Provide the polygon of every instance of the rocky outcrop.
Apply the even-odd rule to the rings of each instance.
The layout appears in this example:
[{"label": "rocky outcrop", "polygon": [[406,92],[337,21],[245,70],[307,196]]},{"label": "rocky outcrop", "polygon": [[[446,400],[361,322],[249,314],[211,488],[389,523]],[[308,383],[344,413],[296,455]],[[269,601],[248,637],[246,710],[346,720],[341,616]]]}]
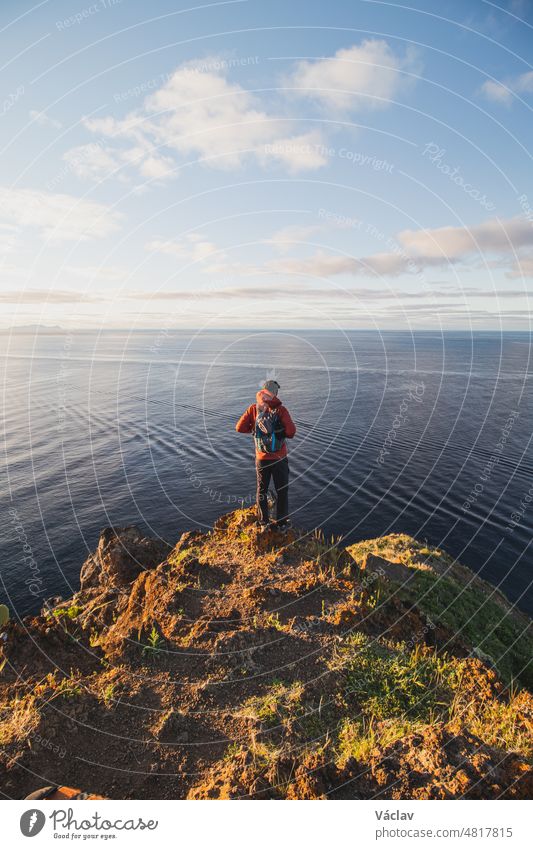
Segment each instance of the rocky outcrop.
[{"label": "rocky outcrop", "polygon": [[96,551],[88,557],[81,568],[80,583],[82,592],[91,589],[118,589],[132,583],[142,571],[153,568],[165,558],[171,547],[163,541],[145,537],[137,526],[130,526],[121,528],[106,528],[101,532]]},{"label": "rocky outcrop", "polygon": [[361,568],[365,574],[374,574],[381,577],[386,580],[389,580],[401,585],[408,583],[415,574],[414,570],[397,562],[392,562],[378,555],[369,552],[365,554],[361,564]]},{"label": "rocky outcrop", "polygon": [[379,798],[448,799],[467,798],[471,799],[508,798],[528,799],[533,797],[533,771],[528,763],[512,752],[503,754],[499,748],[485,745],[482,740],[458,726],[429,728],[422,734],[409,735],[380,751],[376,751],[370,762],[370,770],[380,789],[375,795]]},{"label": "rocky outcrop", "polygon": [[239,510],[221,517],[211,532],[187,531],[173,548],[133,527],[103,530],[96,551],[83,563],[80,590],[70,599],[52,601],[39,617],[5,623],[0,648],[0,786],[4,794],[19,799],[36,789],[37,776],[112,798],[241,798],[282,799],[349,798],[530,798],[532,790],[532,624],[500,594],[444,552],[396,533],[343,548],[317,532],[259,533],[251,510]]}]

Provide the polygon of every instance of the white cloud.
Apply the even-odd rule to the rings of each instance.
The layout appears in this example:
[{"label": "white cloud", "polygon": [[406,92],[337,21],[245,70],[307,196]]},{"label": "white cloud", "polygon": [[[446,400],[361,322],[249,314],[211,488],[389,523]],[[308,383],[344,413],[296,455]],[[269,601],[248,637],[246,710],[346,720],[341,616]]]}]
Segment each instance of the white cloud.
[{"label": "white cloud", "polygon": [[421,260],[442,259],[443,262],[459,260],[471,254],[500,253],[508,254],[525,247],[533,247],[533,227],[525,218],[515,217],[507,220],[492,219],[471,227],[445,227],[423,230],[406,230],[398,234],[398,239],[410,255]]},{"label": "white cloud", "polygon": [[241,276],[264,275],[266,270],[266,266],[257,265],[253,265],[249,263],[235,262],[230,262],[225,259],[223,254],[217,257],[207,266],[203,269],[204,273],[212,275],[223,275],[227,277],[231,276],[236,277]]},{"label": "white cloud", "polygon": [[388,276],[397,276],[408,273],[412,273],[419,268],[413,266],[409,257],[401,253],[394,252],[388,253],[384,252],[370,255],[362,258],[358,261],[357,270],[358,274],[370,274]]},{"label": "white cloud", "polygon": [[110,176],[109,175],[120,167],[120,159],[112,149],[95,143],[89,143],[71,149],[64,154],[63,158],[72,172],[78,177],[82,179],[90,179],[98,182]]},{"label": "white cloud", "polygon": [[515,90],[521,93],[529,93],[533,92],[533,71],[529,71],[522,74],[517,77],[513,80],[513,86]]},{"label": "white cloud", "polygon": [[[286,274],[328,278],[341,275],[358,276],[384,276],[395,277],[406,274],[418,274],[424,269],[460,264],[465,269],[478,267],[506,269],[508,278],[533,276],[533,228],[530,222],[520,216],[505,220],[492,219],[471,227],[446,227],[417,230],[404,230],[388,241],[393,250],[359,257],[330,253],[320,250],[307,257],[285,257],[268,261],[261,266],[254,266],[243,263],[220,263],[207,269],[212,273],[240,275],[267,274]],[[325,228],[322,224],[305,227],[286,227],[264,241],[283,253],[287,253],[291,246],[305,241],[316,232]]]},{"label": "white cloud", "polygon": [[528,277],[533,278],[533,256],[525,256],[520,258],[517,262],[513,263],[510,269],[506,274],[506,277],[513,279]]},{"label": "white cloud", "polygon": [[300,258],[289,257],[281,259],[270,260],[261,266],[242,263],[223,262],[209,266],[206,271],[212,274],[223,274],[229,276],[246,276],[272,274],[277,275],[300,275],[314,277],[331,278],[339,275],[362,276],[396,276],[413,271],[409,266],[410,258],[391,253],[376,254],[360,258],[326,253],[322,251],[318,251],[310,257]]},{"label": "white cloud", "polygon": [[142,159],[140,168],[141,174],[149,179],[161,179],[170,176],[175,166],[175,162],[169,157],[149,155]]},{"label": "white cloud", "polygon": [[4,303],[25,304],[53,304],[76,303],[89,303],[98,302],[103,299],[99,296],[94,296],[72,291],[35,289],[20,289],[12,291],[0,292],[0,302]]},{"label": "white cloud", "polygon": [[143,127],[156,142],[186,155],[197,155],[215,167],[230,168],[239,166],[242,162],[245,151],[256,148],[279,136],[284,129],[276,119],[272,119],[257,106],[251,94],[237,84],[231,83],[222,75],[214,73],[200,73],[186,66],[176,70],[167,83],[145,101],[145,111],[148,120]]},{"label": "white cloud", "polygon": [[359,258],[348,256],[329,254],[319,251],[309,258],[276,260],[267,263],[268,269],[276,273],[302,274],[307,276],[327,278],[345,274],[355,276],[381,275],[396,276],[408,272],[409,259],[397,254],[382,253]]},{"label": "white cloud", "polygon": [[5,257],[9,253],[13,252],[18,243],[18,228],[6,222],[0,222],[0,254]]},{"label": "white cloud", "polygon": [[317,277],[329,277],[347,273],[353,274],[357,272],[359,261],[354,258],[318,252],[310,258],[298,259],[289,258],[282,260],[276,260],[268,263],[268,268],[272,271],[278,273],[302,274]]},{"label": "white cloud", "polygon": [[[209,167],[228,170],[238,168],[253,158],[262,167],[281,166],[293,173],[315,170],[327,164],[327,150],[322,132],[316,129],[302,133],[292,115],[275,112],[265,106],[260,98],[228,78],[229,65],[206,60],[201,71],[190,62],[178,67],[160,88],[147,96],[141,107],[118,119],[111,115],[85,119],[84,124],[91,132],[108,141],[108,145],[86,157],[83,147],[75,149],[74,155],[82,159],[75,172],[81,176],[99,180],[119,165],[136,168],[147,179],[163,179],[171,176],[179,161],[193,156]],[[413,55],[409,51],[401,57],[383,39],[375,39],[338,51],[332,58],[299,63],[287,83],[298,90],[297,96],[312,97],[338,109],[375,108],[386,106],[409,82],[404,72],[413,67]]]},{"label": "white cloud", "polygon": [[[533,262],[529,255],[521,255],[517,263],[516,257],[520,252],[533,250],[533,228],[530,222],[520,217],[504,220],[492,219],[472,227],[445,227],[430,229],[401,231],[396,237],[397,250],[374,254],[358,258],[327,254],[319,252],[310,258],[278,260],[267,264],[273,271],[324,277],[329,277],[343,274],[396,276],[408,273],[415,273],[425,268],[461,263],[466,267],[475,263],[490,267],[507,268],[509,277],[529,276],[533,271]],[[495,254],[499,257],[497,261],[489,259]]]},{"label": "white cloud", "polygon": [[48,116],[46,112],[41,112],[34,110],[30,110],[29,115],[32,121],[42,127],[51,127],[59,130],[62,126],[61,122]]},{"label": "white cloud", "polygon": [[[218,250],[216,245],[208,240],[200,233],[193,232],[189,234],[183,239],[178,241],[155,239],[146,244],[145,248],[147,251],[169,255],[185,262],[201,262],[209,257]],[[222,258],[222,254],[218,254]]]},{"label": "white cloud", "polygon": [[316,130],[308,133],[292,137],[280,139],[264,145],[263,152],[258,151],[258,159],[267,165],[270,159],[286,166],[289,172],[297,172],[317,169],[328,163],[322,136]]},{"label": "white cloud", "polygon": [[111,116],[86,119],[83,124],[92,132],[110,141],[105,148],[87,155],[83,147],[74,149],[73,155],[82,161],[76,172],[81,176],[99,180],[120,163],[133,166],[145,177],[162,179],[169,176],[176,163],[171,154],[186,157],[197,157],[205,166],[228,170],[237,168],[253,157],[263,167],[280,165],[295,173],[317,169],[328,162],[324,152],[324,140],[320,131],[296,132],[293,118],[274,115],[262,106],[258,98],[238,84],[227,80],[228,69],[223,66],[217,71],[198,71],[189,63],[178,68],[160,88],[148,96],[141,107],[119,120]]},{"label": "white cloud", "polygon": [[269,238],[264,240],[265,243],[273,246],[282,253],[286,253],[292,245],[300,243],[307,243],[311,238],[320,233],[333,229],[337,229],[341,230],[350,229],[356,225],[356,219],[337,220],[333,219],[331,221],[325,220],[320,223],[302,226],[292,225],[283,228],[273,233]]},{"label": "white cloud", "polygon": [[404,72],[413,70],[415,62],[414,53],[410,50],[403,56],[396,54],[384,39],[368,39],[360,44],[338,50],[334,57],[300,62],[286,81],[288,87],[297,89],[299,95],[311,98],[338,111],[366,109],[376,109],[386,107],[411,82]]},{"label": "white cloud", "polygon": [[63,157],[71,171],[81,179],[87,179],[99,182],[108,178],[113,175],[122,182],[128,181],[127,167],[132,166],[139,170],[140,174],[150,180],[157,180],[174,176],[172,172],[176,165],[172,158],[151,153],[147,146],[136,146],[125,149],[114,148],[109,145],[104,146],[100,143],[88,143],[71,149],[65,153]]},{"label": "white cloud", "polygon": [[314,225],[300,226],[295,225],[285,227],[273,233],[269,238],[264,240],[266,244],[271,245],[283,253],[287,252],[295,243],[306,242],[312,237],[323,230],[323,224],[312,224]]},{"label": "white cloud", "polygon": [[481,90],[484,96],[490,101],[505,105],[511,105],[513,98],[513,93],[506,85],[490,80],[486,80],[481,87]]},{"label": "white cloud", "polygon": [[76,241],[105,236],[117,229],[120,218],[119,213],[111,210],[105,205],[92,201],[82,200],[66,194],[57,194],[27,189],[14,189],[0,186],[0,226],[3,226],[3,218],[8,225],[17,225],[18,231],[35,230],[41,237],[54,241]]},{"label": "white cloud", "polygon": [[447,306],[451,306],[450,297],[460,299],[463,304],[470,298],[495,299],[514,299],[527,298],[530,293],[519,290],[501,290],[471,289],[467,291],[457,288],[452,292],[438,289],[412,290],[385,288],[357,288],[313,286],[289,281],[281,285],[253,285],[228,287],[215,290],[211,287],[205,290],[200,289],[162,290],[154,292],[132,292],[127,295],[127,299],[166,300],[186,300],[202,298],[211,299],[263,300],[268,301],[283,299],[297,299],[303,306],[307,300],[319,300],[324,301],[357,299],[363,301],[407,301],[409,309],[431,309],[427,304],[413,304],[412,301],[448,301]]},{"label": "white cloud", "polygon": [[510,78],[503,82],[497,82],[490,80],[485,81],[481,88],[483,95],[489,100],[507,106],[511,105],[514,98],[515,94],[529,93],[533,92],[533,71],[529,71],[515,77]]},{"label": "white cloud", "polygon": [[61,270],[61,274],[70,275],[81,279],[93,281],[120,282],[126,278],[127,272],[123,269],[119,267],[105,264],[101,266],[92,266],[88,265],[84,266],[64,266]]}]

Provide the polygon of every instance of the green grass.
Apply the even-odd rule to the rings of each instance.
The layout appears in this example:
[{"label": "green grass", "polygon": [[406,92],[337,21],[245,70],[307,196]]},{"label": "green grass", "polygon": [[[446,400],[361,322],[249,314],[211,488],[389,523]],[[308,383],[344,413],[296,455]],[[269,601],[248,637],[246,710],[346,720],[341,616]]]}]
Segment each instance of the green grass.
[{"label": "green grass", "polygon": [[335,746],[335,750],[339,764],[342,768],[351,757],[362,762],[368,761],[374,749],[383,748],[425,726],[416,724],[404,719],[394,719],[379,723],[372,719],[366,719],[356,720],[346,717],[340,724]]},{"label": "green grass", "polygon": [[101,692],[101,697],[104,703],[107,707],[111,706],[115,699],[115,687],[113,683],[109,683]]},{"label": "green grass", "polygon": [[281,681],[274,681],[268,691],[263,695],[250,698],[244,705],[244,713],[249,717],[269,725],[275,725],[282,724],[283,720],[301,712],[302,708],[301,701],[304,689],[300,681],[288,685]]},{"label": "green grass", "polygon": [[533,690],[533,638],[523,633],[519,622],[496,602],[480,593],[480,589],[466,588],[450,577],[439,577],[427,572],[420,572],[413,577],[405,596],[407,601],[415,604],[433,620],[441,623],[473,646],[490,657],[504,683],[509,685],[514,681]]},{"label": "green grass", "polygon": [[279,613],[270,613],[266,619],[266,623],[267,627],[271,627],[279,631],[283,631],[284,627],[280,620]]},{"label": "green grass", "polygon": [[60,696],[69,699],[80,697],[84,692],[83,686],[76,681],[70,678],[65,678],[60,681],[53,695],[48,701],[53,701],[55,698]]},{"label": "green grass", "polygon": [[223,758],[225,761],[229,761],[236,757],[240,754],[242,750],[242,745],[236,742],[232,742],[234,743],[229,744],[224,754]]},{"label": "green grass", "polygon": [[366,762],[375,748],[382,748],[433,723],[448,720],[454,712],[457,693],[460,689],[463,666],[460,660],[425,650],[418,646],[413,649],[408,648],[405,643],[381,643],[360,632],[355,632],[336,652],[330,666],[342,674],[345,688],[342,697],[347,714],[340,721],[334,735],[334,748],[338,762],[342,765],[351,758]]},{"label": "green grass", "polygon": [[366,717],[381,720],[405,717],[412,721],[429,722],[442,717],[448,712],[459,677],[460,665],[453,659],[433,653],[425,653],[418,647],[410,651],[401,643],[393,645],[383,645],[361,633],[356,633],[348,639],[337,655],[334,665],[343,671],[346,682],[346,694],[355,698],[362,712]]},{"label": "green grass", "polygon": [[518,752],[530,760],[533,758],[533,738],[529,721],[519,697],[513,696],[509,702],[497,700],[488,701],[479,708],[467,706],[465,711],[460,714],[462,719],[473,733],[480,737],[484,742],[504,750]]},{"label": "green grass", "polygon": [[349,561],[344,550],[340,545],[342,537],[331,536],[329,543],[325,537],[323,531],[316,528],[308,542],[311,551],[311,555],[316,561],[319,571],[319,576],[321,580],[325,582],[329,578],[333,578],[339,569],[346,566]]},{"label": "green grass", "polygon": [[182,550],[176,554],[171,554],[169,557],[169,561],[173,563],[174,565],[178,565],[183,562],[186,558],[191,557],[189,558],[197,557],[199,553],[199,548],[196,546],[191,546]]}]

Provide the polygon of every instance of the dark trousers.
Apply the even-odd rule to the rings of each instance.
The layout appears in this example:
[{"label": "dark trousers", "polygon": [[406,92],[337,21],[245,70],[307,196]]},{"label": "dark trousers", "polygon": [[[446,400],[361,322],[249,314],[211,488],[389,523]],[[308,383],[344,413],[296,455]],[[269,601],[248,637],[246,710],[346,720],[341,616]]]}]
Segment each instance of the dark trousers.
[{"label": "dark trousers", "polygon": [[277,510],[276,517],[278,522],[286,520],[288,516],[289,505],[288,500],[289,472],[288,458],[284,457],[276,460],[256,460],[257,484],[257,504],[259,521],[266,523],[269,521],[267,494],[271,478],[273,479],[277,495]]}]

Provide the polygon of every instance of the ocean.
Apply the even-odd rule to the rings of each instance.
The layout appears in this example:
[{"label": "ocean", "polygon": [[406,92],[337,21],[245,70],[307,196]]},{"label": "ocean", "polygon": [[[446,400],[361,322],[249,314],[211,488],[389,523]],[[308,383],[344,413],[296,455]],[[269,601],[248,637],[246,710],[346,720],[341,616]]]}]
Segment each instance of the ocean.
[{"label": "ocean", "polygon": [[2,496],[0,595],[15,617],[39,611],[46,597],[71,595],[78,587],[80,567],[104,526],[137,524],[148,534],[175,542],[183,531],[195,528],[208,529],[220,514],[253,502],[255,481],[252,438],[235,433],[234,425],[264,380],[274,376],[281,385],[280,396],[298,427],[289,449],[291,476],[290,500],[293,524],[309,530],[317,526],[349,542],[401,531],[443,548],[504,591],[518,607],[533,615],[531,580],[533,510],[532,397],[531,339],[528,333],[455,332],[287,331],[249,330],[198,332],[165,330],[0,334],[5,448],[1,462]]}]

